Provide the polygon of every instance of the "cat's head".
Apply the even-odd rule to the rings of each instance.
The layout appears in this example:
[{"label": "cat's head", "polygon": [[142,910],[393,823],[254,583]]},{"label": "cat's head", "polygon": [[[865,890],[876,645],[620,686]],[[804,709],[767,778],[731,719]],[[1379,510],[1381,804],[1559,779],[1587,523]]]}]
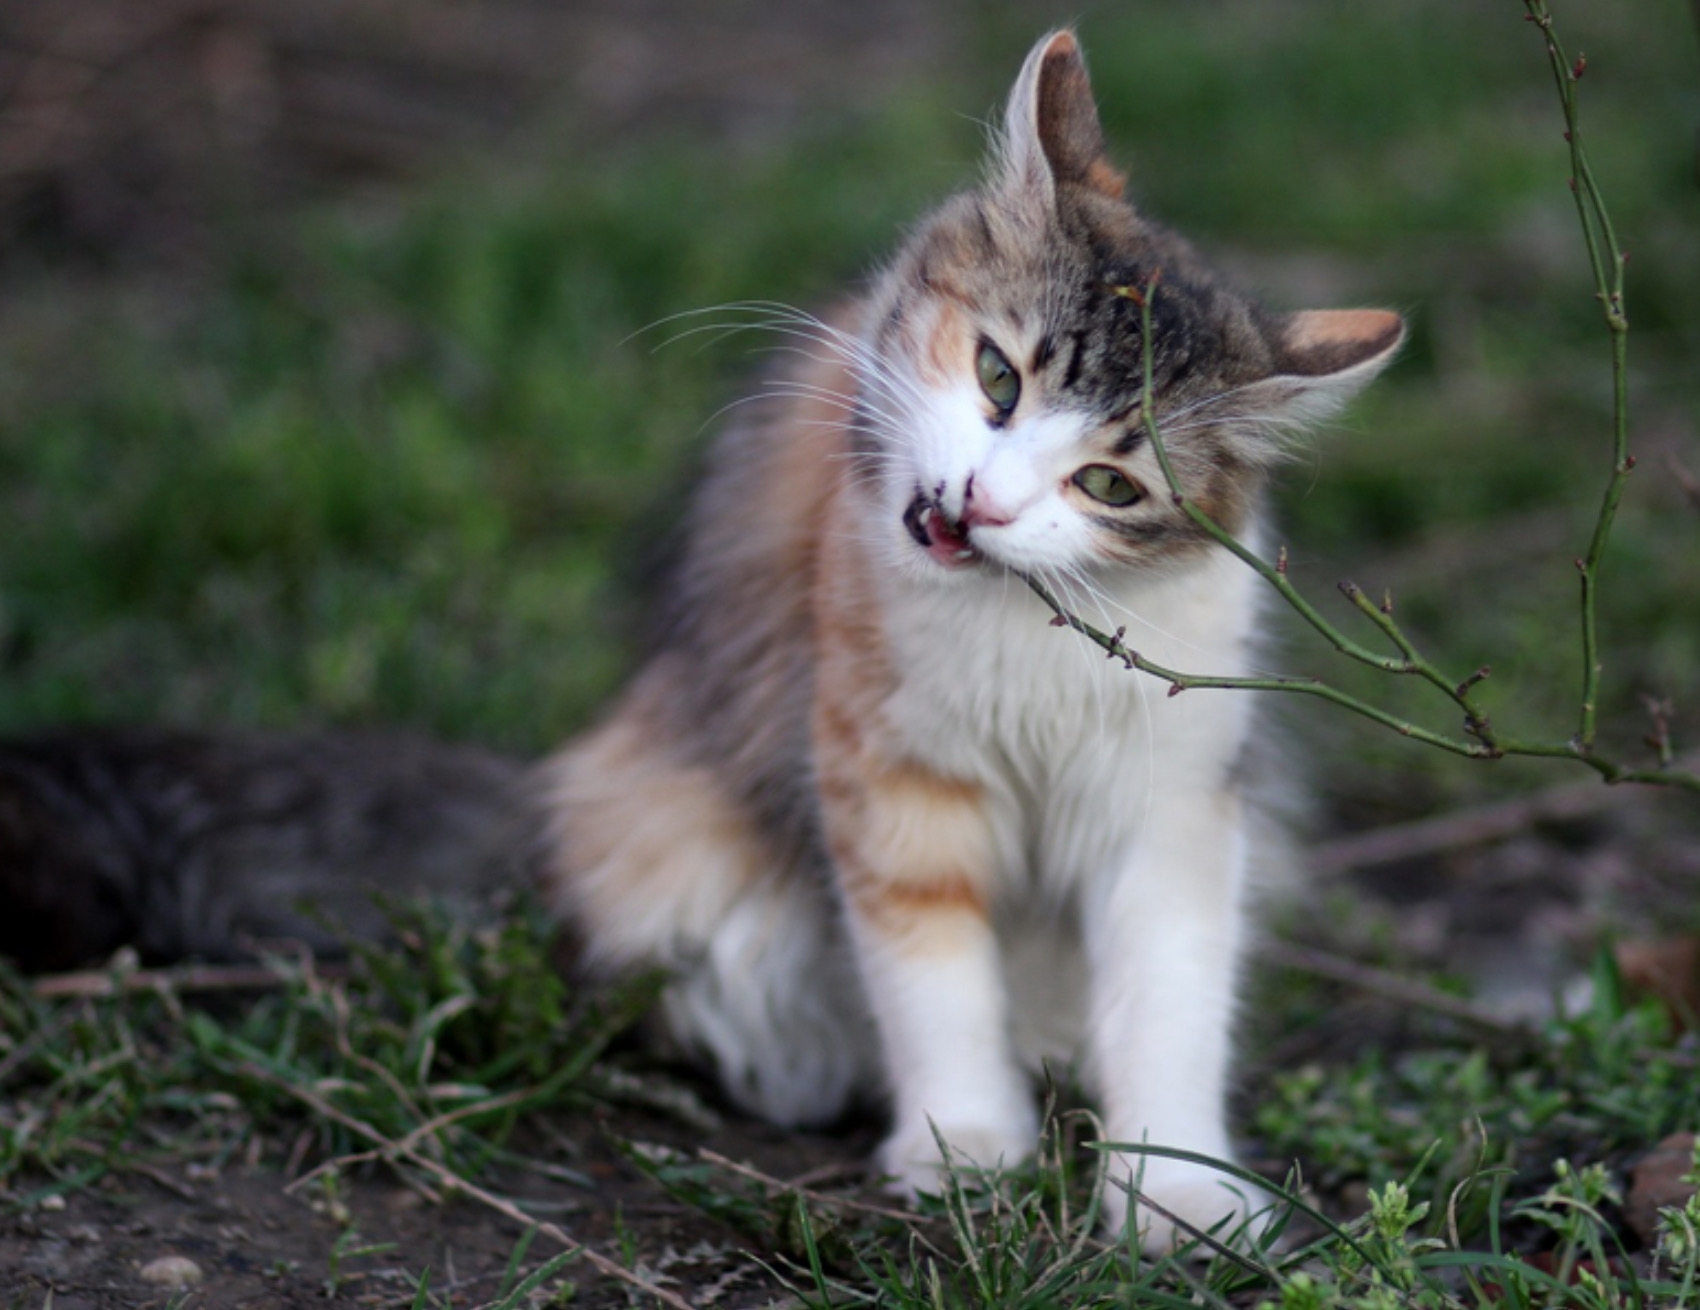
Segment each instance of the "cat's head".
[{"label": "cat's head", "polygon": [[[979,189],[953,198],[921,225],[885,273],[874,294],[862,380],[861,439],[891,532],[881,536],[914,570],[936,575],[1000,566],[1030,573],[1148,565],[1186,556],[1205,544],[1203,534],[1174,504],[1142,424],[1149,405],[1186,492],[1229,530],[1244,530],[1267,468],[1282,450],[1281,432],[1333,409],[1386,365],[1404,335],[1399,316],[1379,309],[1270,314],[1229,287],[1179,238],[1142,218],[1124,197],[1124,176],[1110,163],[1081,52],[1073,33],[1059,30],[1033,48],[1015,84],[987,179]],[[1140,294],[1152,278],[1152,395],[1144,393]]]}]

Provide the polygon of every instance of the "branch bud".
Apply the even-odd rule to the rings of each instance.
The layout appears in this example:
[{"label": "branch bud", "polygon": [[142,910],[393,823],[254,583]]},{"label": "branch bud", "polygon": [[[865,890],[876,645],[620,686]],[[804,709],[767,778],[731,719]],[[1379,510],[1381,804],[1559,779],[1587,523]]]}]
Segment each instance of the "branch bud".
[{"label": "branch bud", "polygon": [[1458,684],[1455,690],[1455,695],[1461,698],[1467,694],[1470,689],[1491,675],[1491,666],[1484,664]]}]

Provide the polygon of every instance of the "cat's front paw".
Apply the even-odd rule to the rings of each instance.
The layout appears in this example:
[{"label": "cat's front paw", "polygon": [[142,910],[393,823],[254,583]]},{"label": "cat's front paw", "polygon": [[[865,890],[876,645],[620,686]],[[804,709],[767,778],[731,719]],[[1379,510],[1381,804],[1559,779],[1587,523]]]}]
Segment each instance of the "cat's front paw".
[{"label": "cat's front paw", "polygon": [[[1256,1245],[1275,1216],[1276,1200],[1267,1192],[1235,1176],[1184,1161],[1130,1155],[1117,1157],[1110,1170],[1100,1212],[1106,1229],[1117,1235],[1134,1225],[1143,1252],[1159,1257],[1193,1241],[1193,1235],[1175,1223],[1171,1215],[1225,1245],[1247,1250]],[[1132,1199],[1130,1187],[1169,1214]],[[1209,1254],[1202,1246],[1199,1255]]]},{"label": "cat's front paw", "polygon": [[877,1161],[880,1171],[889,1177],[888,1189],[912,1202],[920,1193],[939,1194],[946,1171],[946,1160],[938,1141],[941,1137],[949,1149],[949,1168],[966,1177],[1020,1164],[1035,1152],[1037,1141],[1037,1121],[1013,1118],[1003,1123],[939,1123],[935,1132],[934,1122],[924,1119],[917,1124],[900,1124],[881,1146]]}]

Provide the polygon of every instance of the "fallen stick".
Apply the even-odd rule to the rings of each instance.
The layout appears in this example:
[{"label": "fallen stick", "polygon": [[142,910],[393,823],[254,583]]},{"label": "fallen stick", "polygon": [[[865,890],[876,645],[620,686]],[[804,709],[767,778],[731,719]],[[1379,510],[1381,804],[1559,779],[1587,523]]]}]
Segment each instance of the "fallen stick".
[{"label": "fallen stick", "polygon": [[[289,984],[297,976],[285,970],[267,965],[192,965],[125,971],[108,969],[76,971],[39,977],[31,983],[31,990],[38,999],[99,998],[164,989],[181,994],[272,990]],[[345,966],[314,964],[316,977],[335,979],[348,976]]]},{"label": "fallen stick", "polygon": [[580,1256],[596,1270],[633,1286],[676,1310],[697,1310],[687,1299],[660,1287],[573,1238],[555,1224],[530,1216],[511,1202],[472,1183],[468,1179],[420,1152],[416,1147],[389,1138],[369,1124],[342,1111],[308,1089],[296,1085],[257,1064],[245,1062],[238,1067],[247,1076],[280,1089],[326,1119],[332,1120],[373,1142],[385,1158],[401,1157],[433,1176],[446,1187],[465,1194],[525,1227],[533,1227],[568,1251]]},{"label": "fallen stick", "polygon": [[[1310,865],[1320,875],[1381,866],[1403,860],[1488,844],[1514,836],[1540,823],[1585,816],[1613,809],[1633,796],[1647,795],[1649,789],[1635,784],[1607,786],[1597,781],[1562,785],[1511,800],[1446,813],[1430,818],[1386,826],[1315,844],[1310,851]],[[1683,767],[1694,767],[1697,757],[1689,755],[1677,762]]]},{"label": "fallen stick", "polygon": [[1469,1002],[1408,978],[1316,949],[1275,941],[1265,941],[1258,946],[1258,956],[1267,963],[1341,983],[1389,1000],[1429,1010],[1500,1034],[1533,1038],[1533,1032],[1525,1022],[1504,1018]]}]

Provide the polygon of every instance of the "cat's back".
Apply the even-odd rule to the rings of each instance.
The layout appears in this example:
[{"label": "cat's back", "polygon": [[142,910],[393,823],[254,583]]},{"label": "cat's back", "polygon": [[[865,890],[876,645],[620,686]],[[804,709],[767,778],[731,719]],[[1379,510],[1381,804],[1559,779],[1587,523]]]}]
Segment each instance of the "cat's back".
[{"label": "cat's back", "polygon": [[756,382],[709,447],[702,470],[681,500],[671,551],[657,591],[647,599],[643,667],[598,728],[570,744],[544,771],[544,789],[557,813],[573,808],[583,818],[574,831],[594,825],[582,796],[587,774],[638,768],[639,756],[676,779],[675,769],[711,771],[717,788],[745,807],[772,835],[803,843],[811,839],[813,804],[807,782],[809,706],[815,684],[815,586],[819,571],[836,567],[824,528],[847,475],[856,390],[850,335],[862,307],[850,303],[828,320],[808,320],[807,335],[782,355],[783,368]]}]

